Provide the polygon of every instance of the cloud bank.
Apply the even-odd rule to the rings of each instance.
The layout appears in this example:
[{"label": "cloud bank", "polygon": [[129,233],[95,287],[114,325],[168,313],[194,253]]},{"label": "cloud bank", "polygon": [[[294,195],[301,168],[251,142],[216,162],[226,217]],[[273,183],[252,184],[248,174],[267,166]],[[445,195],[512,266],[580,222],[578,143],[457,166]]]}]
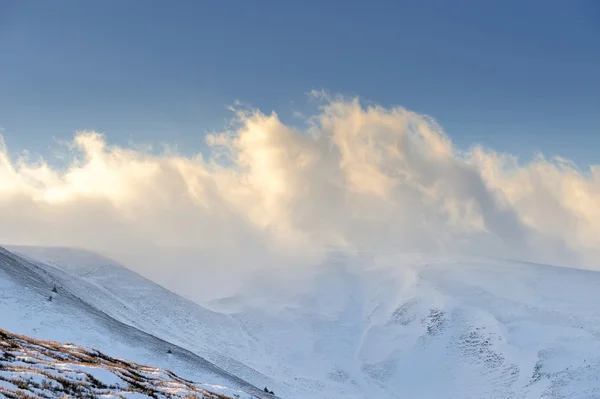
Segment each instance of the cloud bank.
[{"label": "cloud bank", "polygon": [[567,160],[538,158],[524,166],[513,156],[476,146],[461,152],[433,119],[400,108],[364,107],[356,98],[320,96],[320,111],[305,120],[307,127],[300,129],[283,124],[276,113],[265,114],[258,110],[237,110],[230,131],[207,136],[208,156],[185,157],[169,150],[159,153],[111,145],[101,133],[80,131],[65,148],[70,159],[66,168],[52,168],[46,160],[31,160],[25,155],[12,158],[0,139],[0,244],[75,246],[103,253],[180,292],[198,297],[198,282],[209,277],[228,284],[257,270],[289,268],[317,263],[327,251],[369,251],[424,252],[434,254],[474,254],[600,269],[600,166],[593,166],[584,173]]}]

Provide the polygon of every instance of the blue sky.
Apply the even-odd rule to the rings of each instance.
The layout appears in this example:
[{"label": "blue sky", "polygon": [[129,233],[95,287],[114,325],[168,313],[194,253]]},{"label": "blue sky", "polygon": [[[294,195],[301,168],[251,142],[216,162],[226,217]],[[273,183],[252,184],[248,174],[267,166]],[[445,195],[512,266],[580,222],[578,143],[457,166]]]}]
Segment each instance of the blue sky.
[{"label": "blue sky", "polygon": [[0,2],[0,125],[8,145],[16,152],[25,148],[43,155],[57,139],[69,139],[76,129],[97,129],[115,143],[162,141],[176,143],[187,153],[202,149],[204,132],[222,129],[229,114],[224,107],[238,99],[268,112],[274,109],[293,124],[292,111],[311,112],[305,93],[315,88],[359,97],[385,106],[398,105],[435,117],[461,148],[476,142],[528,158],[538,149],[549,155],[559,154],[583,164],[600,162],[600,3],[593,0],[569,1],[295,1],[73,1],[57,0],[49,2],[8,0]]}]

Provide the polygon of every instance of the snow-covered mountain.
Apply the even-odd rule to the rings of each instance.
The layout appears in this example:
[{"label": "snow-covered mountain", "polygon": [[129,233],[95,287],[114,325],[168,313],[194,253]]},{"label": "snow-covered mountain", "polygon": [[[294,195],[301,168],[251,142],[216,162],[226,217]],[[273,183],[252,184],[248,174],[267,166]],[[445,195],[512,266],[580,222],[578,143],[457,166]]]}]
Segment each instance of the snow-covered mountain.
[{"label": "snow-covered mountain", "polygon": [[305,287],[306,291],[287,296],[280,291],[262,290],[263,302],[257,302],[257,296],[224,299],[221,310],[232,315],[258,340],[300,376],[304,384],[339,390],[343,397],[382,398],[600,398],[600,273],[524,263],[478,259],[434,259],[430,257],[385,255],[376,260],[355,261],[340,259],[319,270]]},{"label": "snow-covered mountain", "polygon": [[113,358],[92,348],[86,348],[71,344],[37,340],[25,336],[17,335],[0,329],[0,398],[63,398],[67,397],[119,399],[136,398],[177,399],[258,399],[258,396],[220,386],[196,383],[180,377],[171,371],[140,364],[123,359]]},{"label": "snow-covered mountain", "polygon": [[[257,278],[261,285],[250,284],[245,292],[201,306],[176,295],[109,260],[77,250],[11,247],[11,251],[36,261],[38,268],[52,274],[60,284],[59,291],[70,292],[114,319],[181,347],[258,386],[267,385],[284,398],[541,398],[600,398],[600,273],[524,263],[481,259],[435,259],[430,257],[382,254],[375,256],[333,257],[319,267],[300,272],[293,270],[269,271],[269,277]],[[30,327],[17,331],[28,333]]]},{"label": "snow-covered mountain", "polygon": [[[100,297],[92,286],[74,275],[41,263],[34,264],[0,247],[0,327],[13,332],[47,340],[67,341],[96,348],[112,356],[124,357],[138,362],[150,364],[159,367],[175,370],[184,377],[196,381],[204,381],[240,389],[253,393],[262,393],[261,390],[190,351],[158,337],[148,330],[141,330],[131,323],[127,324],[111,315],[120,311],[115,304],[116,300],[106,295],[103,301],[96,299]],[[109,313],[105,312],[109,307],[113,307]],[[78,287],[71,291],[69,287]]]},{"label": "snow-covered mountain", "polygon": [[275,380],[249,366],[255,364],[260,366],[264,364],[260,349],[251,336],[247,334],[233,317],[211,311],[175,294],[106,258],[90,252],[65,248],[9,247],[11,251],[27,259],[38,268],[50,274],[58,287],[59,292],[68,292],[114,319],[125,324],[150,333],[154,336],[189,350],[218,365],[230,373],[259,386],[271,386],[282,389]]}]

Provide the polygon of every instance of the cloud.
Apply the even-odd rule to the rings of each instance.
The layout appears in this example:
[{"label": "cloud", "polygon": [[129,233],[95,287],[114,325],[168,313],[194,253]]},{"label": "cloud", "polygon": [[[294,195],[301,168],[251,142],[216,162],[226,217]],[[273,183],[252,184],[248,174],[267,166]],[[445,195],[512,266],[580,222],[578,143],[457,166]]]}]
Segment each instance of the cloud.
[{"label": "cloud", "polygon": [[[329,250],[352,252],[358,250],[482,255],[596,268],[600,249],[600,165],[583,172],[565,159],[546,160],[542,157],[522,166],[515,157],[477,146],[465,152],[458,150],[434,119],[401,108],[363,107],[357,99],[314,93],[314,98],[322,104],[317,114],[305,119],[307,128],[301,130],[283,124],[276,114],[237,108],[229,131],[207,136],[209,156],[184,157],[171,150],[158,154],[140,148],[112,146],[101,133],[80,131],[65,149],[71,159],[65,169],[52,168],[45,159],[31,160],[24,156],[12,161],[7,149],[0,142],[0,243],[11,244],[77,246],[101,252],[182,293],[199,298],[198,281],[210,277],[224,294],[223,286],[233,288],[250,274],[266,268],[287,268],[316,263]],[[210,297],[210,285],[203,285],[203,294]]]}]

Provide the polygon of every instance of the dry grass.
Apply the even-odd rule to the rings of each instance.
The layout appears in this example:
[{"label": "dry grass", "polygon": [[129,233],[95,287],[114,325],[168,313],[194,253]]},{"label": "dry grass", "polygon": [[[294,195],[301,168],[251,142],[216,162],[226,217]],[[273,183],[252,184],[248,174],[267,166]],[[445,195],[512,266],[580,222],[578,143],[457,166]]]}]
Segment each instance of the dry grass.
[{"label": "dry grass", "polygon": [[[88,398],[125,398],[127,394],[135,393],[156,399],[186,398],[191,399],[228,399],[237,398],[252,399],[257,397],[245,393],[232,391],[232,396],[227,396],[210,390],[210,386],[194,383],[178,376],[171,371],[159,369],[120,359],[112,358],[95,349],[79,347],[69,344],[34,339],[0,329],[0,395],[10,399]],[[112,376],[109,384],[101,379],[108,374]],[[100,371],[104,373],[93,374]]]}]

